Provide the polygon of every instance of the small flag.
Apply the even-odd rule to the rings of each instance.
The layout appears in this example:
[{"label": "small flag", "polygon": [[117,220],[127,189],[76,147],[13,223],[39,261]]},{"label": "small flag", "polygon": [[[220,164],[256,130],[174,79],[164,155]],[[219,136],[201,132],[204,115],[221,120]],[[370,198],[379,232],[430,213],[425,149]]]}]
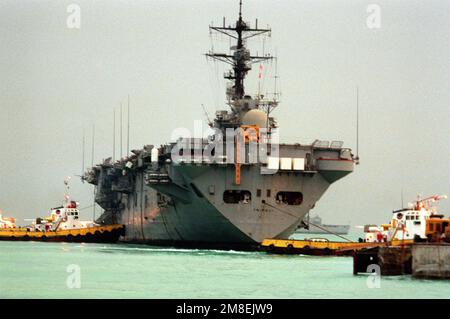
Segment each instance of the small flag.
[{"label": "small flag", "polygon": [[259,66],[259,73],[258,78],[261,79],[262,77],[262,73],[263,67],[261,63]]}]

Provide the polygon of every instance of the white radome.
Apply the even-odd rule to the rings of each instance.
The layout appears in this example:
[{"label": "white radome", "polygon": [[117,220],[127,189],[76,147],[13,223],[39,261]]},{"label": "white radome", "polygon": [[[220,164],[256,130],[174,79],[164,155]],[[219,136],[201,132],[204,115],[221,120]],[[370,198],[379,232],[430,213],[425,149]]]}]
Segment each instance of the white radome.
[{"label": "white radome", "polygon": [[267,114],[261,110],[258,109],[254,109],[249,111],[242,117],[242,125],[257,126],[261,128],[266,127],[267,125]]}]

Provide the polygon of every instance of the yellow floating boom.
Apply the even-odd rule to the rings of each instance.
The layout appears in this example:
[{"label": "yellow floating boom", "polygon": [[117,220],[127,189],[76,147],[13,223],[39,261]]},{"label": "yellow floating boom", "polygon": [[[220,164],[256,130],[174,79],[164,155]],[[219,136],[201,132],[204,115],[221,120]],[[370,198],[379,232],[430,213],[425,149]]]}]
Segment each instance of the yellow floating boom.
[{"label": "yellow floating boom", "polygon": [[24,241],[28,240],[33,241],[56,241],[79,242],[115,242],[123,234],[124,226],[117,224],[112,225],[96,226],[84,228],[59,230],[53,231],[30,231],[29,229],[22,227],[21,228],[5,229],[0,230],[0,240],[13,240]]},{"label": "yellow floating boom", "polygon": [[340,242],[324,240],[293,240],[271,239],[265,239],[261,244],[262,249],[269,252],[280,253],[290,253],[316,255],[349,255],[358,250],[375,247],[386,246],[394,246],[409,245],[414,242],[411,240],[395,240],[391,242],[373,242],[369,243],[363,242]]}]

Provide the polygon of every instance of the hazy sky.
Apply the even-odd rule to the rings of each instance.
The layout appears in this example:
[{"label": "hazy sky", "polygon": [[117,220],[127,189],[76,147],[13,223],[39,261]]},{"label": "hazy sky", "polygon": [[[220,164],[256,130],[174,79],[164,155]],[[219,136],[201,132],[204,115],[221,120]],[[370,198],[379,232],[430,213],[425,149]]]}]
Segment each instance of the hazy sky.
[{"label": "hazy sky", "polygon": [[[169,141],[172,130],[177,127],[193,128],[195,120],[205,120],[202,103],[211,116],[225,105],[223,66],[206,60],[203,54],[212,48],[208,25],[213,21],[220,25],[224,15],[231,24],[237,17],[238,1],[36,1],[0,0],[0,208],[19,219],[44,215],[48,209],[60,203],[64,193],[63,179],[73,175],[71,195],[87,207],[92,201],[92,186],[80,182],[75,176],[81,172],[81,143],[84,128],[87,137],[86,166],[91,161],[90,144],[92,125],[96,126],[95,163],[111,155],[113,112],[131,96],[131,148],[140,148],[145,144],[160,144]],[[401,189],[407,202],[419,194],[450,193],[449,185],[450,19],[450,1],[318,1],[289,1],[245,0],[244,19],[252,23],[258,17],[260,26],[270,25],[273,31],[264,44],[265,50],[277,53],[281,104],[274,114],[280,125],[281,141],[311,143],[314,139],[343,140],[348,147],[355,148],[355,87],[360,87],[360,151],[361,163],[351,175],[333,185],[318,203],[314,211],[322,216],[325,222],[350,222],[354,225],[387,222],[392,209],[399,208]],[[67,28],[67,6],[75,2],[81,9],[80,29]],[[374,3],[381,8],[380,28],[369,28],[367,6]],[[264,90],[272,91],[273,65],[264,69]],[[249,93],[256,93],[258,73],[254,70],[248,77]],[[226,50],[230,43],[222,37],[214,37],[214,48]],[[450,202],[446,200],[439,205],[444,213],[450,214]],[[262,50],[262,41],[255,41],[252,47]],[[83,210],[84,219],[91,218],[91,211]]]}]

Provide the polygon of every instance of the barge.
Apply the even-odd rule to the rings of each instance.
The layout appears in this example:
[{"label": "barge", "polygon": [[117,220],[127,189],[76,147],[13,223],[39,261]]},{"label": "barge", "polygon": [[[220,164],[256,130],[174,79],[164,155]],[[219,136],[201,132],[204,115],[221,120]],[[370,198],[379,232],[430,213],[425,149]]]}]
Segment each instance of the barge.
[{"label": "barge", "polygon": [[70,242],[101,243],[116,243],[124,231],[124,226],[116,224],[117,225],[93,226],[84,228],[74,229],[41,231],[31,230],[27,227],[23,227],[10,229],[4,229],[0,230],[0,240],[5,241],[32,241],[55,242]]},{"label": "barge", "polygon": [[[365,249],[378,247],[387,245],[387,243],[379,242],[348,242],[330,241],[326,239],[316,238],[317,239],[293,240],[265,239],[261,245],[261,250],[269,253],[288,254],[297,254],[323,256],[331,255],[338,256],[353,256],[355,252]],[[388,244],[391,245],[396,246],[409,245],[413,243],[412,239],[404,241],[400,240],[395,240]]]}]

